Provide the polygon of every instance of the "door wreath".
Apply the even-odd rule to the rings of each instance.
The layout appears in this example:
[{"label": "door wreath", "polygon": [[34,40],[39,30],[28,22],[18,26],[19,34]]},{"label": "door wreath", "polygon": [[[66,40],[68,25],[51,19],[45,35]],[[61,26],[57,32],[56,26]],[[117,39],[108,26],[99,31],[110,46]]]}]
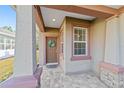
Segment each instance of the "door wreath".
[{"label": "door wreath", "polygon": [[51,48],[56,46],[56,44],[55,40],[49,40],[48,42],[48,46],[51,47]]}]

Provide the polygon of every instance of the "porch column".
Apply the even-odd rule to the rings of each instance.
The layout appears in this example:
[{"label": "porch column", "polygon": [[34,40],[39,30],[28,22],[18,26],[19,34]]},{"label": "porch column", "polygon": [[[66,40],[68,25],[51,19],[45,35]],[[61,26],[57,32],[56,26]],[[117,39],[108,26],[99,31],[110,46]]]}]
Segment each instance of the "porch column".
[{"label": "porch column", "polygon": [[120,28],[119,27],[120,23],[119,21],[119,17],[115,17],[113,18],[108,20],[106,24],[106,36],[105,45],[106,43],[105,48],[105,53],[104,62],[100,64],[100,77],[103,82],[110,87],[117,87],[115,88],[119,87],[122,88],[120,87],[124,87],[123,76],[124,71],[124,67],[121,66],[120,63],[121,65],[120,58],[120,51],[119,32]]},{"label": "porch column", "polygon": [[17,17],[16,36],[16,41],[15,54],[14,71],[14,76],[15,76],[32,75],[33,73],[36,69],[36,36],[34,16],[34,11],[32,6],[31,5],[25,6],[23,5],[22,7],[21,5],[19,6],[17,5],[16,9]]},{"label": "porch column", "polygon": [[41,32],[40,30],[39,37],[39,63],[42,67],[45,63],[45,51],[46,53],[45,48],[45,39],[44,32]]},{"label": "porch column", "polygon": [[119,62],[119,19],[116,17],[112,18],[108,20],[107,19],[106,26],[106,33],[105,48],[105,52],[104,61],[111,64],[117,65],[121,64]]},{"label": "porch column", "polygon": [[119,16],[120,28],[120,62],[123,67],[124,65],[124,13],[123,13]]}]

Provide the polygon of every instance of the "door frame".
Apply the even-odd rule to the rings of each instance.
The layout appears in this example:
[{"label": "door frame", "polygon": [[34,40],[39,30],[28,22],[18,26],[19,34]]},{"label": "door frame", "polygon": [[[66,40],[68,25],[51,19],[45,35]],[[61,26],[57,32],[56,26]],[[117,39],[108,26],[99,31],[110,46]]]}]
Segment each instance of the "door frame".
[{"label": "door frame", "polygon": [[[44,55],[46,55],[45,60],[46,60],[46,64],[48,64],[47,61],[47,38],[56,38],[56,43],[57,41],[56,48],[57,46],[56,50],[57,52],[58,46],[58,36],[46,36],[45,39],[45,48],[46,46],[45,50],[46,54]],[[58,54],[60,53],[57,53],[57,62],[59,65]]]}]

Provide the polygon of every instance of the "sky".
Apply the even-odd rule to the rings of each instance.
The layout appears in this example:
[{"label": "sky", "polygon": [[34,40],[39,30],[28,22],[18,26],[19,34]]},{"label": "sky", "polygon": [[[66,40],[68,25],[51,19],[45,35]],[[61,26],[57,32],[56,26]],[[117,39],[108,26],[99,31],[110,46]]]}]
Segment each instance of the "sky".
[{"label": "sky", "polygon": [[7,5],[0,5],[0,27],[7,26],[11,26],[14,31],[16,28],[16,12],[11,6]]}]

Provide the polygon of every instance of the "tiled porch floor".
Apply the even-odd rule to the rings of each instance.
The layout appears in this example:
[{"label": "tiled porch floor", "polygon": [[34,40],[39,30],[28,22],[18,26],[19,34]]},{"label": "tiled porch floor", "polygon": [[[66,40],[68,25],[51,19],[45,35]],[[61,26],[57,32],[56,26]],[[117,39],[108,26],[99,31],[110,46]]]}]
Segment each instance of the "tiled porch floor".
[{"label": "tiled porch floor", "polygon": [[41,77],[41,88],[106,88],[107,86],[102,83],[92,72],[83,73],[81,74],[65,75],[64,74],[61,69],[60,67],[54,68],[47,68],[45,67],[43,71],[43,73]]}]

